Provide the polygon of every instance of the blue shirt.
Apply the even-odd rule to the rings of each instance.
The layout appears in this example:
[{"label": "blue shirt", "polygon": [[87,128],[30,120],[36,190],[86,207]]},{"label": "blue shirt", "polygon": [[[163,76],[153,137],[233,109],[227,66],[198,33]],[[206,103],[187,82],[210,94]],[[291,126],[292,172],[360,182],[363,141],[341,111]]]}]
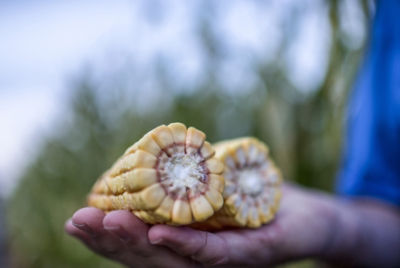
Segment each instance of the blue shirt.
[{"label": "blue shirt", "polygon": [[378,5],[373,26],[369,48],[360,71],[349,103],[347,129],[347,138],[344,149],[342,167],[339,175],[338,186],[339,193],[348,196],[361,196],[374,197],[400,206],[400,0],[386,0],[384,1],[377,1]]}]

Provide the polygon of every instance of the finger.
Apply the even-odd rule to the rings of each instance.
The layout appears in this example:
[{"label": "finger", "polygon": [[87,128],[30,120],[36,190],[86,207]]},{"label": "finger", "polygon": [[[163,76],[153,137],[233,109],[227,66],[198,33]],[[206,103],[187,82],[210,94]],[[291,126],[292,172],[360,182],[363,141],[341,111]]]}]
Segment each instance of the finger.
[{"label": "finger", "polygon": [[72,220],[70,219],[66,222],[64,227],[66,232],[70,235],[78,239],[82,242],[88,247],[94,250],[97,250],[96,246],[92,243],[92,239],[90,235],[83,231],[77,228],[72,224]]},{"label": "finger", "polygon": [[175,227],[163,225],[155,225],[150,230],[148,236],[152,244],[166,246],[177,253],[182,256],[188,256],[197,261],[203,264],[210,265],[224,264],[228,262],[228,248],[225,240],[218,236],[212,233],[200,231],[185,227]]},{"label": "finger", "polygon": [[135,252],[143,256],[150,256],[151,252],[146,246],[147,239],[146,235],[148,230],[148,226],[142,221],[133,215],[131,212],[123,210],[118,210],[116,211],[111,211],[108,215],[104,217],[103,224],[105,229],[117,236],[119,239],[132,248],[135,248]]},{"label": "finger", "polygon": [[171,267],[193,267],[194,263],[187,259],[181,257],[167,248],[152,245],[149,241],[147,235],[149,228],[147,224],[146,224],[128,211],[119,210],[117,211],[113,211],[106,215],[103,221],[105,229],[113,233],[121,239],[126,244],[128,249],[131,253],[131,259],[145,258],[145,261],[141,263],[142,266],[159,267],[165,267],[167,263]]},{"label": "finger", "polygon": [[70,235],[78,238],[82,238],[88,240],[90,240],[90,236],[85,232],[79,229],[74,226],[73,227],[72,220],[70,219],[68,219],[65,224],[64,227],[65,231]]},{"label": "finger", "polygon": [[105,215],[103,211],[99,209],[91,207],[84,207],[86,208],[82,208],[75,212],[72,218],[72,224],[79,229],[85,232],[91,236],[94,237],[99,235],[104,232],[103,224],[102,222]]},{"label": "finger", "polygon": [[86,236],[82,236],[83,239],[85,239],[85,243],[89,245],[93,250],[102,255],[116,259],[120,259],[121,255],[123,255],[126,250],[125,245],[117,238],[113,235],[103,228],[103,220],[105,216],[104,212],[96,208],[91,207],[87,207],[81,209],[74,213],[73,217],[71,222],[73,226],[86,234]]}]

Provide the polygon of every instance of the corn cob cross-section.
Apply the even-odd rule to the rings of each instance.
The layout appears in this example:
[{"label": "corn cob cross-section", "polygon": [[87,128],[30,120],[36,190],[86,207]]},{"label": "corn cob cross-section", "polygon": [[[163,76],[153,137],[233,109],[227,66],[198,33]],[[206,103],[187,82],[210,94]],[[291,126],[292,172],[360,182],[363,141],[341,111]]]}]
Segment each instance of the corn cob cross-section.
[{"label": "corn cob cross-section", "polygon": [[216,152],[216,157],[222,161],[225,165],[225,170],[223,174],[225,179],[224,202],[222,209],[204,223],[195,224],[193,227],[203,229],[219,229],[227,227],[246,227],[255,228],[272,220],[278,208],[281,194],[280,188],[281,180],[281,174],[268,155],[268,149],[266,145],[257,139],[245,137],[221,142],[214,145]]},{"label": "corn cob cross-section", "polygon": [[214,157],[215,152],[212,146],[205,140],[206,134],[192,127],[188,128],[180,123],[173,123],[167,126],[163,125],[150,131],[141,139],[130,147],[104,175],[97,181],[88,197],[89,205],[108,211],[118,209],[129,209],[137,216],[148,223],[165,223],[175,225],[181,225],[204,221],[222,207],[223,203],[222,195],[224,184],[222,175],[224,168],[222,162]]}]

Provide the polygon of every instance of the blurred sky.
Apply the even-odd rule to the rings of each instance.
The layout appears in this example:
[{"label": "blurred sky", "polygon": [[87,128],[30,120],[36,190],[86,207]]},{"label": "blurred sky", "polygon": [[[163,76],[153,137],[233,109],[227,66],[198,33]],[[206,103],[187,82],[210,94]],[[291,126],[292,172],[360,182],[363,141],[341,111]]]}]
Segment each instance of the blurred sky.
[{"label": "blurred sky", "polygon": [[[116,0],[44,1],[1,0],[0,6],[0,123],[2,132],[0,136],[0,195],[7,195],[15,184],[16,180],[39,146],[42,136],[51,133],[51,126],[66,112],[65,101],[68,96],[68,79],[80,71],[87,63],[105,72],[116,68],[122,64],[126,55],[131,55],[139,66],[145,70],[158,55],[162,54],[170,61],[183,83],[192,83],[202,75],[202,53],[197,44],[196,26],[191,18],[203,9],[202,1],[136,1]],[[246,68],[246,59],[257,57],[271,57],[277,51],[282,34],[280,30],[283,17],[287,16],[288,7],[299,5],[298,1],[287,0],[283,1],[271,1],[262,9],[252,1],[220,1],[215,16],[215,28],[227,45],[227,53],[230,59],[221,72],[220,78],[226,82],[233,92],[239,91],[243,81],[248,81],[251,74]],[[329,48],[328,27],[323,1],[300,1],[305,15],[296,34],[296,40],[290,48],[287,66],[290,78],[302,90],[313,90],[323,78],[326,65],[326,55]],[[357,23],[358,17],[350,1],[346,1],[348,6],[343,13],[349,17],[348,31],[350,46],[360,46],[364,34]],[[247,80],[231,79],[246,76]]]},{"label": "blurred sky", "polygon": [[48,131],[51,123],[62,110],[66,90],[65,83],[68,75],[79,69],[80,65],[110,45],[132,29],[132,7],[128,1],[3,1],[0,4],[0,123],[2,131],[0,140],[0,195],[8,192],[14,183],[10,182],[16,179],[37,147],[40,136]]}]

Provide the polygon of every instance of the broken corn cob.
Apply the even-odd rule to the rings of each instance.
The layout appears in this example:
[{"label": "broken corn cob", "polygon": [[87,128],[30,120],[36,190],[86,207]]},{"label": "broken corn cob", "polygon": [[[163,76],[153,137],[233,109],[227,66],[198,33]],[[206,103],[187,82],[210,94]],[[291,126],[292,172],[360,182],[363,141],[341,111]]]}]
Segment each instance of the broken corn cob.
[{"label": "broken corn cob", "polygon": [[222,161],[225,165],[225,170],[223,174],[225,181],[225,188],[223,193],[224,199],[224,205],[216,214],[205,222],[193,225],[194,228],[204,229],[208,230],[213,229],[220,229],[228,227],[245,227],[256,228],[272,220],[278,208],[281,195],[280,187],[282,179],[280,173],[268,155],[268,149],[266,145],[260,141],[254,138],[241,138],[233,140],[224,141],[214,145],[216,152],[216,158]]},{"label": "broken corn cob", "polygon": [[183,225],[206,220],[222,207],[223,203],[222,193],[224,188],[224,179],[222,175],[224,167],[221,161],[214,157],[215,152],[212,146],[205,140],[206,134],[192,127],[187,128],[182,123],[173,123],[167,126],[162,125],[150,131],[141,139],[130,147],[105,174],[98,179],[88,197],[88,204],[106,211],[121,209],[128,209],[144,221],[151,224],[160,223],[175,225]]}]

